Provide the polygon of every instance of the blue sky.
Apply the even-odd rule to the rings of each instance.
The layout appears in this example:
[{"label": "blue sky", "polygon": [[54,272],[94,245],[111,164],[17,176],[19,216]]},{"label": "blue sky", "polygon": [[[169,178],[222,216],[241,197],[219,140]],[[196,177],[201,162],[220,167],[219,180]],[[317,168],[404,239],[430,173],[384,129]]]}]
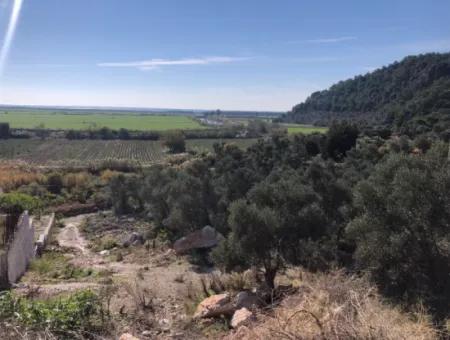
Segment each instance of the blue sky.
[{"label": "blue sky", "polygon": [[[286,110],[305,99],[310,93],[327,87],[336,82],[390,63],[411,54],[450,51],[450,0],[381,0],[373,1],[351,0],[308,1],[298,0],[38,0],[23,0],[16,31],[0,79],[0,103],[46,105],[74,105],[209,109]],[[15,0],[0,0],[0,47],[5,43],[5,36]]]}]

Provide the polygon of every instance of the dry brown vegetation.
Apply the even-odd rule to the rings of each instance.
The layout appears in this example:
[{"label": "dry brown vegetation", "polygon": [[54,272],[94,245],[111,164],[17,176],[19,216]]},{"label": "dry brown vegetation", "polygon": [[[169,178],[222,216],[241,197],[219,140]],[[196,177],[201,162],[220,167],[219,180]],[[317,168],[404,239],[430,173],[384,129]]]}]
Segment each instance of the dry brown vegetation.
[{"label": "dry brown vegetation", "polygon": [[86,172],[80,172],[76,173],[69,173],[63,176],[63,183],[64,187],[71,189],[75,188],[79,188],[86,187],[92,180],[92,175]]},{"label": "dry brown vegetation", "polygon": [[366,280],[346,275],[339,271],[328,274],[314,274],[302,272],[298,275],[299,289],[298,293],[287,298],[280,306],[269,312],[259,315],[259,322],[250,328],[242,327],[226,339],[336,339],[425,339],[439,339],[439,333],[433,326],[427,314],[419,308],[415,314],[405,314],[397,308],[387,304],[381,299],[376,290]]},{"label": "dry brown vegetation", "polygon": [[0,187],[5,191],[12,190],[21,186],[29,184],[33,182],[43,182],[45,178],[42,174],[27,168],[11,166],[7,165],[0,165]]}]

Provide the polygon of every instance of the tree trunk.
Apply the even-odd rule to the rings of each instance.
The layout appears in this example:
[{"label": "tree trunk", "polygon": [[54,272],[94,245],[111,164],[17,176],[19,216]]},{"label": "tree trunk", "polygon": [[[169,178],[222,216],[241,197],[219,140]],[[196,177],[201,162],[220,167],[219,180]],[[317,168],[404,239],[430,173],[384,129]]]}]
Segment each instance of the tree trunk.
[{"label": "tree trunk", "polygon": [[277,273],[277,269],[275,268],[266,268],[264,273],[265,281],[268,287],[273,290],[275,287],[274,281]]}]

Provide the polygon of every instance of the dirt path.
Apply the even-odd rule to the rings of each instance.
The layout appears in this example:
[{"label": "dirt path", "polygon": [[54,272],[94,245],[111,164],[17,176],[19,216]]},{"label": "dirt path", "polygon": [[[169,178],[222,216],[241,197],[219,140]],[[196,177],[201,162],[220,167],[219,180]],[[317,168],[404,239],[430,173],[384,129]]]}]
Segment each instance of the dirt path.
[{"label": "dirt path", "polygon": [[[80,228],[91,214],[62,219],[63,229],[55,228],[55,237],[60,249],[56,249],[59,253],[62,249],[65,255],[74,266],[85,269],[91,268],[100,275],[77,280],[63,281],[38,285],[31,281],[22,288],[24,294],[36,291],[36,296],[47,297],[68,293],[84,289],[100,289],[104,287],[112,287],[116,290],[111,300],[110,308],[113,313],[133,316],[140,311],[139,299],[143,296],[147,302],[152,301],[153,314],[149,314],[149,317],[164,322],[156,327],[167,329],[176,329],[183,326],[187,317],[186,312],[186,303],[193,303],[188,297],[195,298],[195,293],[201,290],[200,279],[202,274],[196,273],[185,259],[177,257],[172,249],[147,248],[143,246],[130,247],[126,250],[121,248],[110,251],[124,253],[122,261],[116,261],[114,257],[107,254],[103,256],[90,248],[89,242]],[[108,272],[103,277],[102,271]]]},{"label": "dirt path", "polygon": [[57,241],[61,247],[77,249],[84,255],[88,253],[87,245],[87,241],[81,234],[79,230],[80,225],[84,222],[89,215],[81,215],[71,218],[63,219],[62,222],[65,226],[60,232],[57,236]]}]

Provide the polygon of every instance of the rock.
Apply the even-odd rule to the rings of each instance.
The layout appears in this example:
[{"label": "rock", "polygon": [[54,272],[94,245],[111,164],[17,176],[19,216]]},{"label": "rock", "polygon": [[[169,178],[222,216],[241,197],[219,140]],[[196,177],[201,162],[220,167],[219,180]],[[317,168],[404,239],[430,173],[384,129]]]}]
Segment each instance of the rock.
[{"label": "rock", "polygon": [[244,308],[239,309],[234,313],[230,323],[231,328],[238,328],[242,326],[248,326],[251,322],[256,320],[256,318],[255,314],[251,311],[244,307]]},{"label": "rock", "polygon": [[262,300],[254,293],[249,292],[245,291],[241,291],[243,292],[238,293],[235,299],[235,305],[237,309],[244,308],[244,307],[250,310],[252,310],[263,305],[264,304]]},{"label": "rock", "polygon": [[141,332],[142,336],[149,337],[153,336],[154,333],[152,331],[146,330],[147,331],[143,331],[142,334]]},{"label": "rock", "polygon": [[255,319],[255,317],[253,313],[246,308],[245,307],[236,311],[233,316],[231,322],[231,327],[233,328],[237,328],[241,326],[246,325]]},{"label": "rock", "polygon": [[104,251],[100,251],[99,254],[102,256],[107,256],[111,253],[110,252],[109,250],[102,250]]},{"label": "rock", "polygon": [[213,228],[210,226],[206,226],[202,229],[191,233],[175,242],[173,247],[177,254],[182,254],[187,252],[193,249],[202,248],[211,248],[216,246],[224,237]]},{"label": "rock", "polygon": [[158,321],[159,325],[166,325],[170,323],[168,319],[162,319]]},{"label": "rock", "polygon": [[125,333],[120,336],[119,340],[140,340],[139,338],[135,337],[132,335],[128,333]]},{"label": "rock", "polygon": [[230,295],[227,293],[223,293],[225,294],[214,295],[207,298],[202,301],[197,307],[196,311],[194,315],[194,319],[206,318],[210,318],[215,317],[222,315],[230,315],[234,312],[235,308],[231,302]]},{"label": "rock", "polygon": [[130,234],[125,236],[122,240],[122,246],[126,248],[132,245],[140,245],[144,244],[144,239],[142,235],[136,232],[134,232]]}]

